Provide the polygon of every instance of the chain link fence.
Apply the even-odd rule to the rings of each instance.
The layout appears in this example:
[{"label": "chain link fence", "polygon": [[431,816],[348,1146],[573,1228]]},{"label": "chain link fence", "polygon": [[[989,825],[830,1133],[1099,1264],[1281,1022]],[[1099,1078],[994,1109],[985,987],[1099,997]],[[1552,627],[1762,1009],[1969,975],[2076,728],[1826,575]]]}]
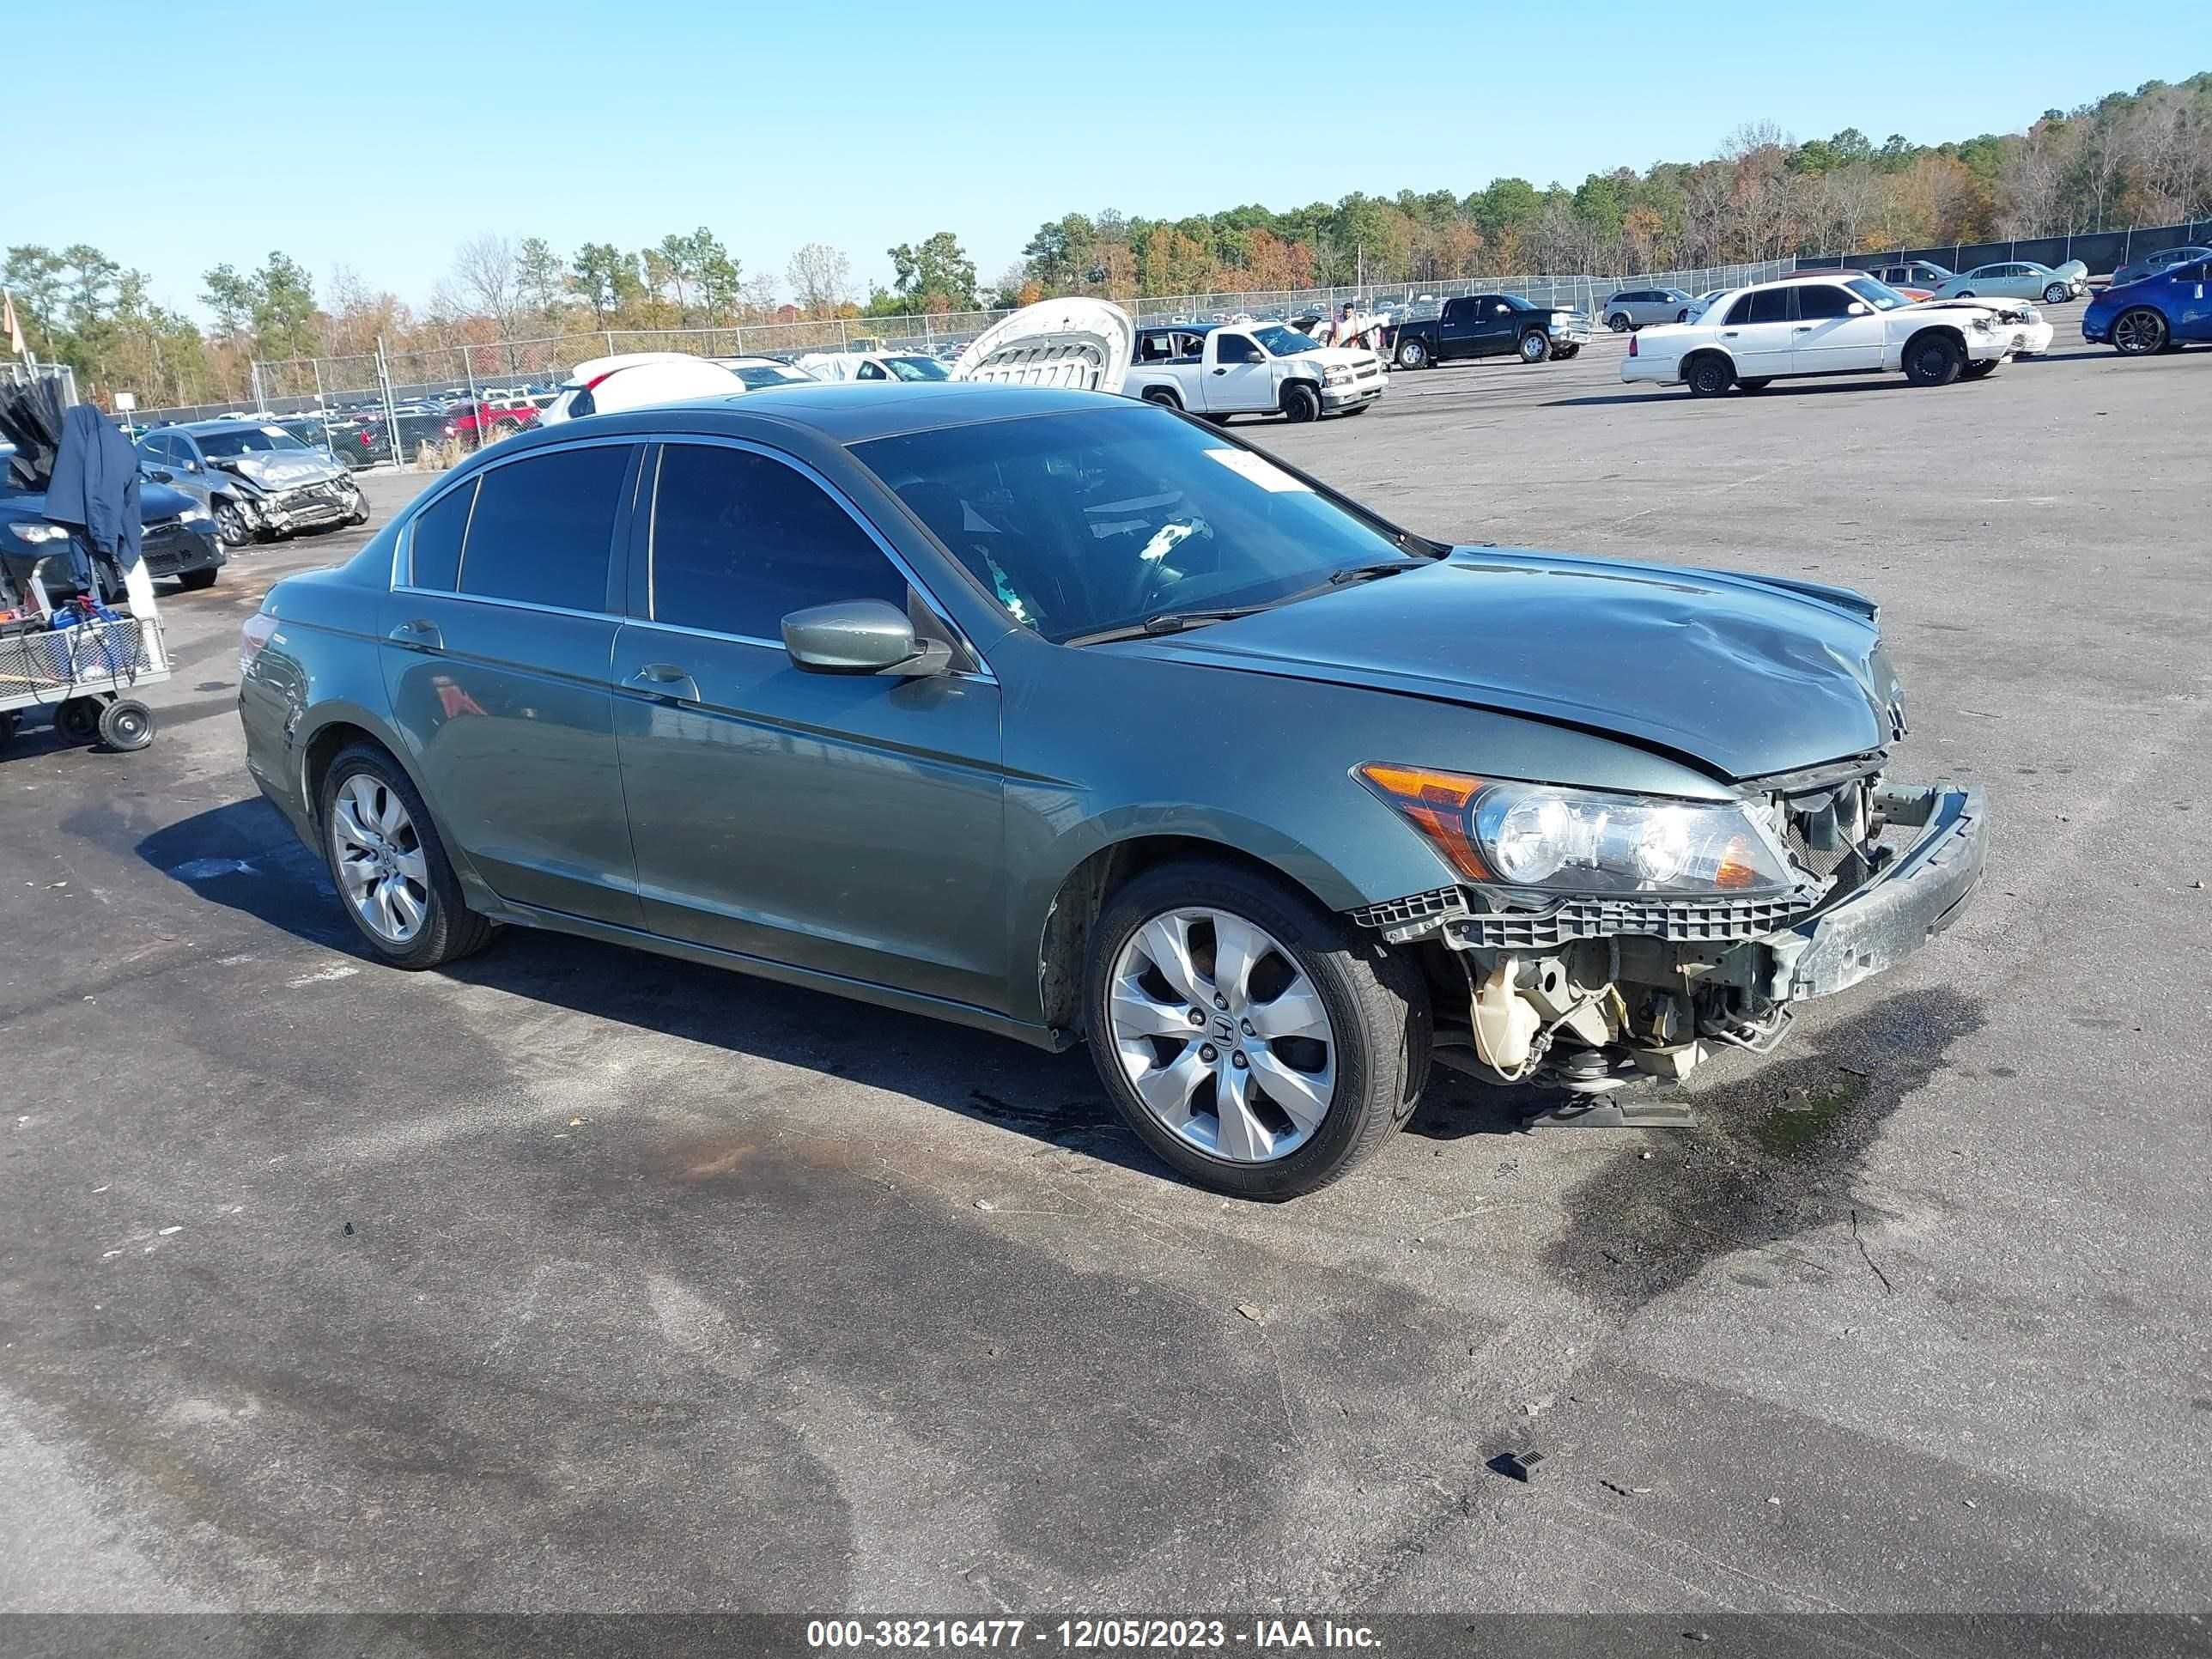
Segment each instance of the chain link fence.
[{"label": "chain link fence", "polygon": [[[242,403],[143,410],[137,416],[139,426],[248,414],[353,414],[381,427],[391,454],[407,463],[447,437],[446,405],[455,400],[503,405],[544,398],[586,360],[627,353],[671,350],[708,357],[765,356],[788,358],[811,352],[872,349],[948,356],[1011,311],[994,310],[666,330],[617,329],[406,351],[253,362],[249,398]],[[1432,315],[1446,298],[1506,291],[1545,306],[1574,307],[1596,317],[1606,298],[1623,288],[1676,288],[1692,295],[1786,275],[1795,262],[1786,259],[1605,277],[1585,274],[1498,276],[1283,290],[1250,290],[1146,297],[1121,302],[1143,324],[1241,317],[1287,321],[1310,317],[1349,301],[1362,310],[1401,319]]]}]

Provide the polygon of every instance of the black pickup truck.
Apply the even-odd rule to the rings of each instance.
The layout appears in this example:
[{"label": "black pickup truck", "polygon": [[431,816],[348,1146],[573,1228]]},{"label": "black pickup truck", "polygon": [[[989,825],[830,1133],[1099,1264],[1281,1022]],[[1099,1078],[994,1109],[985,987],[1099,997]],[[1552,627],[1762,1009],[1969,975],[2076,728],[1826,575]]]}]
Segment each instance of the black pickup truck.
[{"label": "black pickup truck", "polygon": [[1447,299],[1437,318],[1400,322],[1392,331],[1389,343],[1392,362],[1407,370],[1430,368],[1444,362],[1511,354],[1533,365],[1553,356],[1563,360],[1573,357],[1591,337],[1588,317],[1574,310],[1539,307],[1516,295],[1490,294]]}]

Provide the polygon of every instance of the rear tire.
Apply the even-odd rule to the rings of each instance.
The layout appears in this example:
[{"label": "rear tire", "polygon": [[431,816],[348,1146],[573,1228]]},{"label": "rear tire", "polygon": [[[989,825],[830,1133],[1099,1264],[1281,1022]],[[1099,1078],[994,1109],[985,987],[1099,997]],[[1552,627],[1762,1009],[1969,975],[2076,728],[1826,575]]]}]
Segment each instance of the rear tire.
[{"label": "rear tire", "polygon": [[1156,387],[1147,389],[1142,395],[1142,401],[1174,410],[1180,410],[1182,406],[1176,395],[1164,388]]},{"label": "rear tire", "polygon": [[1613,333],[1627,332],[1632,325],[1629,317],[1624,313],[1617,313],[1607,318],[1607,325]]},{"label": "rear tire", "polygon": [[1538,364],[1545,361],[1551,350],[1548,337],[1538,330],[1529,330],[1522,336],[1519,345],[1519,356],[1525,363]]},{"label": "rear tire", "polygon": [[1692,395],[1700,398],[1716,397],[1725,393],[1735,381],[1734,368],[1726,359],[1716,354],[1706,354],[1693,360],[1686,372],[1685,380]]},{"label": "rear tire", "polygon": [[1398,366],[1408,369],[1421,369],[1431,366],[1430,356],[1425,343],[1418,337],[1401,339],[1396,347],[1395,356]]},{"label": "rear tire", "polygon": [[[457,878],[425,803],[404,771],[385,750],[368,744],[356,744],[341,751],[325,776],[318,799],[318,822],[322,848],[343,909],[374,955],[386,964],[410,971],[429,969],[464,957],[483,948],[494,934],[493,924],[466,908]],[[390,793],[404,810],[411,842],[404,851],[421,854],[424,915],[417,929],[402,943],[380,937],[347,898],[349,886],[334,817],[343,787],[356,777],[371,779],[375,787]]]},{"label": "rear tire", "polygon": [[2124,356],[2152,356],[2166,349],[2171,333],[2163,314],[2152,307],[2138,307],[2124,311],[2113,323],[2111,337],[2114,349]]},{"label": "rear tire", "polygon": [[188,592],[204,591],[213,586],[217,580],[220,571],[212,568],[181,572],[178,579],[183,590]]},{"label": "rear tire", "polygon": [[1968,362],[1964,348],[1954,337],[1942,333],[1923,335],[1908,343],[1904,354],[1904,368],[1909,382],[1917,386],[1946,386],[1958,380]]},{"label": "rear tire", "polygon": [[1318,392],[1311,385],[1302,381],[1292,381],[1285,386],[1282,397],[1282,410],[1288,421],[1293,423],[1307,423],[1319,419],[1322,410],[1322,400]]},{"label": "rear tire", "polygon": [[97,700],[92,696],[79,696],[65,699],[56,707],[53,718],[55,730],[64,741],[75,744],[88,744],[97,738],[101,708]]},{"label": "rear tire", "polygon": [[[1431,1034],[1428,990],[1411,963],[1278,878],[1226,863],[1195,860],[1164,865],[1142,873],[1112,895],[1092,930],[1084,1006],[1091,1048],[1107,1093],[1140,1140],[1185,1178],[1223,1194],[1257,1200],[1283,1200],[1329,1184],[1376,1152],[1410,1116],[1427,1076]],[[1271,1096],[1268,1076],[1327,1074],[1330,1090],[1321,1116],[1285,1153],[1241,1158],[1206,1149],[1203,1113],[1219,1120],[1219,1095],[1202,1082],[1187,1097],[1196,1140],[1154,1114],[1130,1073],[1197,1058],[1210,1040],[1255,1055],[1250,1066],[1236,1068],[1247,1090],[1257,1085],[1255,1115],[1273,1135],[1292,1138],[1299,1127]],[[1187,1000],[1202,1024],[1155,1039],[1137,1035],[1141,1021],[1115,1023],[1116,971],[1140,931],[1195,911],[1243,922],[1267,938],[1243,979],[1218,969],[1219,937],[1210,921],[1175,931],[1187,945],[1193,1001],[1162,981],[1177,1010]],[[1317,1069],[1297,1051],[1305,1038],[1213,1037],[1215,1014],[1261,1025],[1269,975],[1278,982],[1302,975],[1324,1021],[1327,1042],[1310,1044],[1306,1054],[1326,1062]],[[1147,999],[1159,995],[1148,983],[1136,988]],[[1261,993],[1247,1003],[1245,988]]]}]

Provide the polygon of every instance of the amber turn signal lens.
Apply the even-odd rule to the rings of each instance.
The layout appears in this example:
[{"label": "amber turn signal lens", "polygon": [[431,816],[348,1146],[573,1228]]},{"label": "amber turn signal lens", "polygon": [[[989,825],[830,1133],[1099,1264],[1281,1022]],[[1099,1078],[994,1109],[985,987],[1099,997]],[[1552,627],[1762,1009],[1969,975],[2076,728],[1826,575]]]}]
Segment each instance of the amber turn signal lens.
[{"label": "amber turn signal lens", "polygon": [[1472,881],[1487,881],[1493,878],[1468,836],[1468,805],[1485,785],[1483,779],[1425,769],[1369,763],[1354,769],[1362,782],[1401,813],[1429,842],[1456,872]]}]

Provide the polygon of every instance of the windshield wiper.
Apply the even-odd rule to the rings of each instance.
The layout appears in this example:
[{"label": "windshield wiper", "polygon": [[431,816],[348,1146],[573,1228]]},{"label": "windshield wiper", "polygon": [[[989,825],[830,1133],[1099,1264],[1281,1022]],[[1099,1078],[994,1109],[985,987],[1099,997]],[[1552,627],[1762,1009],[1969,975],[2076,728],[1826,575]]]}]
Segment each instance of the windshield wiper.
[{"label": "windshield wiper", "polygon": [[1416,567],[1407,562],[1389,562],[1352,567],[1334,572],[1328,579],[1328,586],[1334,587],[1401,573]]},{"label": "windshield wiper", "polygon": [[1276,600],[1231,607],[1157,611],[1134,622],[1070,638],[1063,643],[1073,647],[1179,632],[1188,628],[1237,618],[1273,608],[1283,601]]}]

